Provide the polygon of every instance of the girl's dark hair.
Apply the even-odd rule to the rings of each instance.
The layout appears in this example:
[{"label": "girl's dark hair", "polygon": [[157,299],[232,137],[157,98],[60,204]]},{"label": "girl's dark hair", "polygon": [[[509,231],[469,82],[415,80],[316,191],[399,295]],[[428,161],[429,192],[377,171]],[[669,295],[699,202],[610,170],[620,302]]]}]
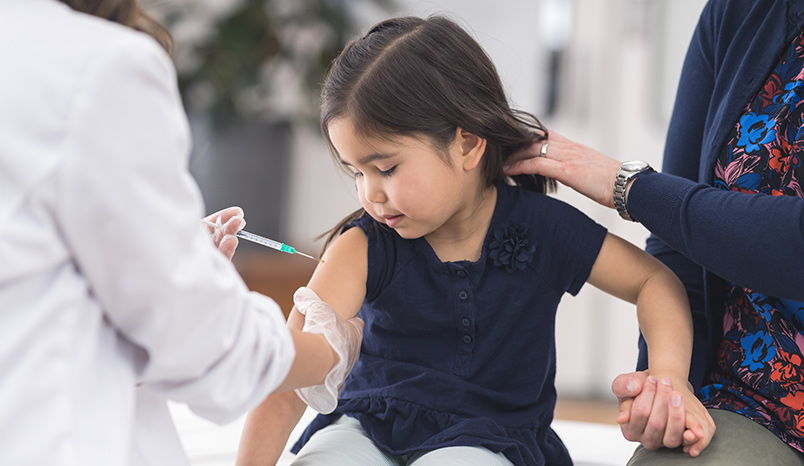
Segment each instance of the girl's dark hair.
[{"label": "girl's dark hair", "polygon": [[150,35],[171,55],[173,48],[173,41],[169,32],[146,12],[137,0],[59,0],[75,10],[115,22]]},{"label": "girl's dark hair", "polygon": [[[333,156],[339,158],[329,136],[329,126],[335,119],[348,118],[358,133],[368,137],[423,136],[442,152],[453,142],[458,127],[486,140],[487,145],[482,161],[482,168],[487,186],[510,180],[525,189],[537,192],[547,192],[555,189],[555,181],[541,176],[523,175],[507,178],[503,173],[506,157],[536,141],[546,139],[547,131],[535,116],[511,108],[494,64],[482,48],[465,30],[449,19],[439,16],[425,18],[399,17],[379,22],[365,35],[350,42],[335,60],[323,85],[321,111],[321,127]],[[352,221],[367,214],[360,209],[339,223],[329,234],[323,249]]]}]

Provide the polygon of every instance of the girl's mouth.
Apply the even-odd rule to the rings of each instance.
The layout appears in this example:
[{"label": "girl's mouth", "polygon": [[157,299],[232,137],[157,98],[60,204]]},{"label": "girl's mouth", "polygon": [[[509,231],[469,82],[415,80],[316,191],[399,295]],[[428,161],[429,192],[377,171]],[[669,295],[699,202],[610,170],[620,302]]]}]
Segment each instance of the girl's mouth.
[{"label": "girl's mouth", "polygon": [[399,214],[401,215],[387,216],[382,217],[385,221],[387,226],[391,228],[393,228],[400,223],[404,216],[404,215]]}]

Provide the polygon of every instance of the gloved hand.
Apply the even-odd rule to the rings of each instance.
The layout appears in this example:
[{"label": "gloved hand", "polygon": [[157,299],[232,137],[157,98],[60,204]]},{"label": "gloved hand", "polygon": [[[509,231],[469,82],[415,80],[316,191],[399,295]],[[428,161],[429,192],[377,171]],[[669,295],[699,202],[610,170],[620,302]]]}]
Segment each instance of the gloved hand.
[{"label": "gloved hand", "polygon": [[236,206],[227,208],[212,214],[204,219],[208,221],[222,226],[216,228],[208,226],[210,232],[214,243],[221,253],[231,260],[239,243],[236,233],[245,226],[244,213],[241,208]]},{"label": "gloved hand", "polygon": [[328,342],[338,355],[339,360],[328,374],[323,385],[307,387],[295,390],[296,394],[309,406],[320,413],[326,414],[330,413],[337,407],[339,391],[345,379],[358,359],[362,342],[363,326],[363,321],[357,317],[347,320],[339,316],[329,305],[324,302],[309,288],[301,287],[294,293],[294,303],[299,312],[305,316],[304,332],[323,334]]}]

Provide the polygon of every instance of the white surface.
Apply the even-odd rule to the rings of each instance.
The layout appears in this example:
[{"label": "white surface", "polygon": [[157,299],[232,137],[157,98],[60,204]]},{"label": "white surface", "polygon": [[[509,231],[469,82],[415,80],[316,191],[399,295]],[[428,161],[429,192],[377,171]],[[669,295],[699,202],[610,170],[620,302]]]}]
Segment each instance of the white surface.
[{"label": "white surface", "polygon": [[[170,404],[170,408],[182,441],[193,466],[233,466],[236,456],[236,451],[245,417],[240,418],[234,422],[224,426],[218,426],[196,416],[183,405]],[[630,457],[636,445],[623,439],[618,426],[583,422],[556,420],[553,424],[553,428],[563,440],[571,455],[576,466],[605,466],[624,465]],[[291,445],[296,439],[316,413],[308,409],[301,421],[291,436]],[[291,463],[292,455],[286,451],[276,466],[286,466]]]}]

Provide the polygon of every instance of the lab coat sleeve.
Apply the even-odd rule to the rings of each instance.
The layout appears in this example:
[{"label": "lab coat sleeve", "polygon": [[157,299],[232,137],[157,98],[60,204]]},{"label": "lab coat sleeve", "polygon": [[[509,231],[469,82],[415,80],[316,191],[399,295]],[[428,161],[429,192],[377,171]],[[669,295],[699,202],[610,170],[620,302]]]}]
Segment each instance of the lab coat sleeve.
[{"label": "lab coat sleeve", "polygon": [[216,249],[199,221],[204,211],[201,196],[187,168],[189,149],[189,130],[177,90],[175,72],[166,54],[149,38],[141,34],[127,34],[111,43],[102,44],[75,91],[59,148],[65,160],[58,178],[59,201],[55,216],[78,268],[87,281],[89,290],[100,303],[110,324],[125,338],[141,349],[140,380],[163,397],[186,403],[198,414],[216,422],[227,422],[257,405],[285,379],[296,353],[280,309],[271,299],[248,291],[232,265]]}]

